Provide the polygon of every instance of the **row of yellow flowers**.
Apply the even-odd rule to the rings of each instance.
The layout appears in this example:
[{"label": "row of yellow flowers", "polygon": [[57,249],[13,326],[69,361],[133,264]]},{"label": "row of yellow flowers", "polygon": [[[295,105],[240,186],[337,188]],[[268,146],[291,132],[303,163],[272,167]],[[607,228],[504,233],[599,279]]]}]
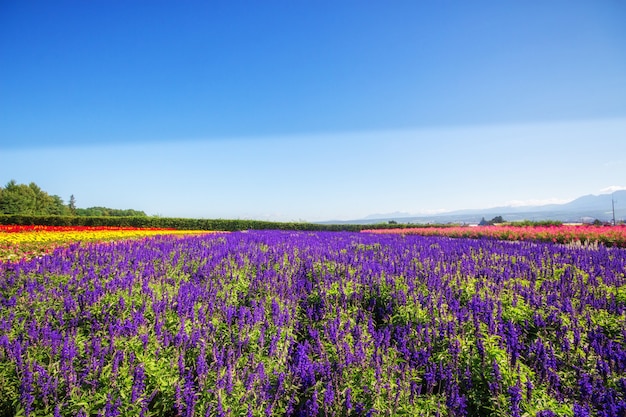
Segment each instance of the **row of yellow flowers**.
[{"label": "row of yellow flowers", "polygon": [[67,245],[76,242],[90,242],[109,241],[125,239],[136,239],[159,235],[185,235],[211,233],[207,231],[191,230],[157,229],[123,228],[108,228],[104,227],[78,228],[69,227],[65,229],[57,227],[48,229],[40,226],[36,229],[15,231],[7,227],[0,226],[0,262],[15,261],[26,258],[30,258],[51,252],[54,248]]}]

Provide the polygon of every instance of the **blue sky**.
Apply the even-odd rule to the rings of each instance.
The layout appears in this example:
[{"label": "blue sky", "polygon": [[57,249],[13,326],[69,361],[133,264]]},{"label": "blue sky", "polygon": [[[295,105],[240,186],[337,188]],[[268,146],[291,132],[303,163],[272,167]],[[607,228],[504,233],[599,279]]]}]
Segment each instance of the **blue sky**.
[{"label": "blue sky", "polygon": [[228,1],[95,1],[0,2],[0,182],[34,183],[67,201],[73,193],[79,207],[100,206],[130,208],[164,216],[298,220],[355,219],[374,213],[401,211],[415,214],[513,204],[566,201],[585,194],[597,194],[611,187],[626,187],[626,3],[619,1],[391,1]]}]

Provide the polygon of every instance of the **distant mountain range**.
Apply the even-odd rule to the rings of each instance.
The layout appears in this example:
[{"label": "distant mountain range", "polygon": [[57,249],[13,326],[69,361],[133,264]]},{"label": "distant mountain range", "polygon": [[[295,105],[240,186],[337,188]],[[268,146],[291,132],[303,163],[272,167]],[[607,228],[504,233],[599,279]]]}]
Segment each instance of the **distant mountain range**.
[{"label": "distant mountain range", "polygon": [[601,221],[613,221],[612,198],[615,202],[615,217],[618,222],[626,220],[626,190],[621,190],[610,194],[586,195],[564,204],[553,204],[534,206],[506,206],[481,209],[469,209],[452,211],[429,215],[411,215],[410,213],[396,212],[384,214],[374,214],[361,219],[342,221],[328,221],[319,223],[332,224],[366,224],[385,223],[391,221],[395,221],[399,223],[453,223],[476,224],[480,222],[482,218],[489,220],[497,216],[502,216],[505,221],[517,221],[528,220],[535,221],[552,220],[566,222],[591,222],[597,219]]}]

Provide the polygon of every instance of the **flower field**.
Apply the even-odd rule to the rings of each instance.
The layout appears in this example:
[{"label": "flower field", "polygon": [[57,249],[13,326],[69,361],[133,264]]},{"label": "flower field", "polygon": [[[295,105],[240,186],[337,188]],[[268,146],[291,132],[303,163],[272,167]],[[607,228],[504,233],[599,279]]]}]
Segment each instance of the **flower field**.
[{"label": "flower field", "polygon": [[101,244],[71,245],[34,259],[0,264],[0,416],[504,416],[622,416],[626,414],[626,249],[612,247],[573,247],[550,243],[374,233],[252,231],[196,236],[159,236]]},{"label": "flower field", "polygon": [[60,226],[13,226],[0,225],[0,261],[13,261],[25,258],[30,258],[51,252],[54,248],[78,242],[86,242],[107,241],[123,239],[132,239],[165,234],[187,235],[197,233],[208,233],[204,231],[182,231],[171,229],[160,229],[117,227]]},{"label": "flower field", "polygon": [[470,227],[465,226],[453,227],[430,227],[362,230],[363,232],[372,233],[415,234],[433,236],[440,236],[474,238],[490,238],[506,240],[532,240],[559,243],[598,243],[608,246],[626,247],[626,225],[610,226],[572,225],[550,226],[504,226]]}]

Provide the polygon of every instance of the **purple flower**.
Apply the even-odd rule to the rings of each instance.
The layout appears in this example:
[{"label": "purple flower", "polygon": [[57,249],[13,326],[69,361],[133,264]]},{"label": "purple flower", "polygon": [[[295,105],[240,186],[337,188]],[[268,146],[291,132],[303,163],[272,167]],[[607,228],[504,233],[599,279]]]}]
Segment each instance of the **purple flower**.
[{"label": "purple flower", "polygon": [[519,379],[516,384],[508,388],[508,392],[510,399],[511,404],[510,407],[511,417],[520,417],[520,404],[522,400],[522,392]]},{"label": "purple flower", "polygon": [[325,391],[324,396],[324,403],[326,407],[332,407],[334,400],[334,392],[332,384],[328,384]]},{"label": "purple flower", "polygon": [[586,401],[590,400],[591,396],[593,392],[593,387],[592,382],[590,377],[587,373],[583,373],[579,379],[578,382],[581,398]]},{"label": "purple flower", "polygon": [[557,416],[552,410],[546,409],[547,410],[543,410],[536,413],[536,417],[557,417]]},{"label": "purple flower", "polygon": [[352,402],[351,389],[349,388],[347,388],[345,394],[345,407],[347,410],[351,410],[352,408]]},{"label": "purple flower", "polygon": [[195,406],[196,400],[196,395],[193,381],[191,375],[187,375],[185,379],[183,393],[183,397],[185,402],[186,408],[186,412],[185,417],[192,417]]},{"label": "purple flower", "polygon": [[464,416],[467,414],[467,401],[464,395],[459,394],[458,385],[454,384],[451,388],[449,393],[447,397],[446,404],[449,409],[453,411],[453,415]]},{"label": "purple flower", "polygon": [[[241,413],[296,416],[384,414],[372,408],[371,400],[375,395],[415,404],[418,399],[445,398],[448,414],[459,417],[476,411],[477,394],[482,405],[496,395],[505,401],[504,412],[515,417],[522,414],[524,400],[533,403],[533,381],[552,400],[573,405],[575,417],[623,415],[626,404],[626,351],[621,341],[626,335],[621,318],[625,308],[613,291],[624,284],[626,250],[617,248],[575,249],[554,245],[429,237],[307,232],[252,231],[213,237],[174,238],[89,246],[78,245],[46,259],[0,267],[0,307],[0,355],[19,374],[16,390],[24,409],[60,403],[53,414],[59,416],[71,391],[86,399],[103,392],[99,383],[106,369],[113,380],[130,371],[132,387],[124,401],[114,388],[99,412],[104,417],[114,417],[131,408],[148,415],[149,398],[146,356],[170,368],[179,378],[161,397],[174,403],[172,413],[192,415],[199,400],[211,399],[207,415],[227,415],[234,395],[245,390]],[[508,357],[494,361],[489,352],[493,339]],[[145,349],[139,357],[122,343],[129,337]],[[354,376],[367,368],[373,378],[354,381]],[[520,367],[529,366],[533,378],[525,378]],[[609,329],[596,315],[599,310],[608,318]],[[551,410],[542,410],[539,417],[554,415]],[[349,387],[360,384],[358,397]],[[36,306],[30,316],[23,306]],[[511,375],[518,380],[509,387]]]},{"label": "purple flower", "polygon": [[319,415],[318,394],[317,389],[315,389],[312,396],[307,402],[307,406],[306,415],[312,417],[316,417]]},{"label": "purple flower", "polygon": [[124,356],[124,352],[122,351],[115,351],[114,356],[113,354],[112,374],[115,378],[118,372],[119,366],[123,360]]},{"label": "purple flower", "polygon": [[142,364],[138,364],[134,369],[133,378],[133,383],[131,395],[131,402],[136,402],[140,397],[143,393],[145,389],[145,374],[144,369]]},{"label": "purple flower", "polygon": [[495,358],[492,362],[492,367],[491,371],[492,375],[492,380],[489,384],[490,391],[495,394],[497,394],[500,390],[500,384],[502,380],[502,379],[499,366]]},{"label": "purple flower", "polygon": [[24,407],[26,417],[33,411],[33,404],[35,399],[34,394],[34,385],[33,374],[28,365],[26,365],[22,372],[22,376],[20,386],[20,395],[21,401]]},{"label": "purple flower", "polygon": [[590,413],[587,407],[588,406],[581,405],[577,403],[573,405],[573,409],[574,417],[590,417]]},{"label": "purple flower", "polygon": [[112,398],[110,392],[107,396],[107,400],[105,405],[104,416],[105,417],[116,417],[120,415],[120,413],[119,409],[121,405],[121,402],[119,398],[116,398],[115,402],[112,401]]}]

